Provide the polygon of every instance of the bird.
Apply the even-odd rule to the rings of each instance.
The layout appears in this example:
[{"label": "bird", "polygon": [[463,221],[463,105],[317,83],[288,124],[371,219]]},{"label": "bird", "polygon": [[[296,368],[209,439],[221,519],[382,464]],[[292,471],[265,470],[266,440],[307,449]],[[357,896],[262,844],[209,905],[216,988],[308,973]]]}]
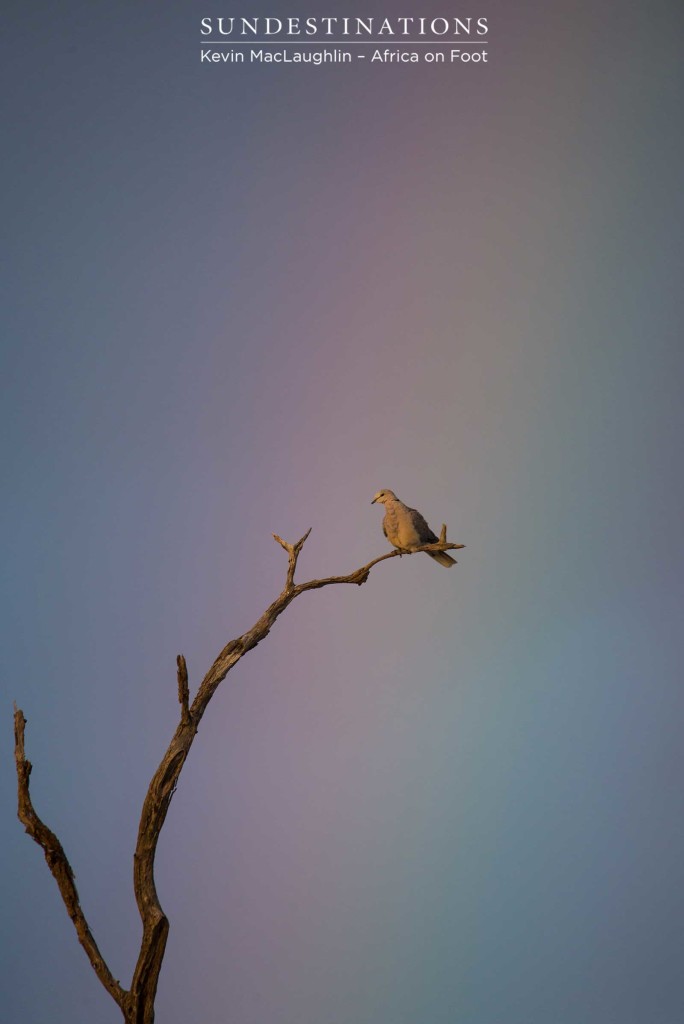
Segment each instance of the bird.
[{"label": "bird", "polygon": [[[410,551],[427,544],[438,543],[439,539],[433,532],[422,515],[416,510],[407,506],[390,489],[382,489],[376,493],[370,504],[379,503],[385,506],[385,513],[382,524],[384,536],[400,551]],[[445,552],[424,552],[444,567],[450,567],[457,562]]]}]

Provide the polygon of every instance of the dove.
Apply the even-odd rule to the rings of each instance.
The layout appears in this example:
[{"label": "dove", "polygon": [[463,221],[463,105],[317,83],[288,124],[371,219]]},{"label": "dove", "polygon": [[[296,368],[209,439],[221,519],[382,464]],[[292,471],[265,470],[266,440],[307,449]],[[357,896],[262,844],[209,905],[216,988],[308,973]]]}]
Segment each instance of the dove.
[{"label": "dove", "polygon": [[[389,489],[382,489],[375,494],[372,503],[379,503],[385,506],[385,513],[382,524],[385,536],[397,549],[410,551],[427,544],[437,543],[439,539],[433,532],[422,515],[416,510],[407,506]],[[445,568],[457,563],[445,552],[424,552]]]}]

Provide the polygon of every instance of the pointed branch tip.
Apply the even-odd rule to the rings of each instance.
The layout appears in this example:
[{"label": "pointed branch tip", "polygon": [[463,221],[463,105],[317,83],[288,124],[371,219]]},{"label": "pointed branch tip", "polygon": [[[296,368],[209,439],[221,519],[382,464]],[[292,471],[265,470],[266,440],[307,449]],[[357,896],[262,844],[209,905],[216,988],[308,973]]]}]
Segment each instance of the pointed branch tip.
[{"label": "pointed branch tip", "polygon": [[296,543],[295,547],[299,550],[301,549],[312,531],[312,527],[310,527],[302,537]]},{"label": "pointed branch tip", "polygon": [[178,700],[181,705],[183,720],[189,719],[189,693],[187,665],[183,655],[179,654],[177,657]]}]

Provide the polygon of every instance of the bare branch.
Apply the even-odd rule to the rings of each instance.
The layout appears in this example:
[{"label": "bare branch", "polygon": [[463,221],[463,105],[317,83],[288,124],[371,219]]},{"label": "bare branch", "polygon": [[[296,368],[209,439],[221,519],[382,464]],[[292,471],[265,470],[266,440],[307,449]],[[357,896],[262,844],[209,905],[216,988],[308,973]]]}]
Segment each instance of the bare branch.
[{"label": "bare branch", "polygon": [[354,584],[361,585],[367,581],[371,568],[384,560],[422,552],[431,552],[463,549],[465,545],[452,543],[440,542],[428,544],[409,550],[401,550],[395,549],[375,559],[346,576],[331,577],[300,584],[295,588],[297,594],[310,590],[333,584]]},{"label": "bare branch", "polygon": [[28,778],[31,768],[23,749],[24,718],[21,711],[15,711],[16,757],[19,786],[19,816],[29,832],[43,848],[50,868],[58,882],[63,899],[75,925],[81,942],[99,979],[121,1008],[127,1024],[153,1024],[155,996],[169,929],[168,921],[159,901],[154,878],[154,862],[160,834],[183,767],[202,718],[217,688],[236,663],[266,637],[277,619],[295,598],[308,591],[335,584],[363,584],[368,580],[371,569],[381,562],[406,554],[462,549],[465,545],[446,542],[446,525],[438,542],[407,551],[392,550],[347,575],[315,579],[296,585],[294,580],[298,559],[310,529],[294,545],[273,534],[274,538],[288,554],[288,566],[284,588],[251,629],[227,644],[219,654],[202,681],[190,706],[187,667],[183,655],[177,657],[178,690],[181,718],[169,745],[150,783],[143,803],[134,858],[134,892],[143,927],[140,951],[128,993],[114,980],[99,952],[81,911],[71,869],[57,838],[40,821],[33,810],[28,793]]},{"label": "bare branch", "polygon": [[288,552],[288,568],[286,582],[286,590],[291,589],[294,585],[294,576],[300,552],[303,546],[311,532],[311,527],[294,545],[285,541],[276,534],[273,534],[274,539]]},{"label": "bare branch", "polygon": [[446,524],[442,524],[440,534],[439,543],[443,545],[446,544],[447,527]]},{"label": "bare branch", "polygon": [[15,760],[18,783],[18,816],[26,831],[43,850],[46,862],[58,885],[64,904],[76,930],[78,938],[99,980],[123,1011],[125,1006],[127,993],[113,976],[100,952],[82,910],[73,872],[62,846],[55,834],[41,821],[33,806],[29,789],[29,782],[32,766],[25,756],[24,736],[26,723],[23,711],[14,705]]},{"label": "bare branch", "polygon": [[183,721],[189,719],[189,699],[188,676],[186,661],[183,655],[179,654],[177,657],[178,698],[181,705],[181,713]]}]

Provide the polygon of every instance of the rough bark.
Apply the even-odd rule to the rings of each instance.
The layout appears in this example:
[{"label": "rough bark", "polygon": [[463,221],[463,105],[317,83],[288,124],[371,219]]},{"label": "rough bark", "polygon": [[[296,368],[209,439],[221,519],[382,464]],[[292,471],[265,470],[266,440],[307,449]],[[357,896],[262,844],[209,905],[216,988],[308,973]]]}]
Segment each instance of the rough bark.
[{"label": "rough bark", "polygon": [[123,1011],[127,994],[111,973],[91,932],[81,906],[73,871],[62,846],[56,835],[44,824],[35,811],[29,791],[29,779],[33,764],[25,757],[24,738],[26,721],[22,710],[14,706],[15,759],[18,783],[18,816],[28,834],[42,847],[48,866],[56,881],[65,906],[76,930],[78,938],[99,980]]},{"label": "rough bark", "polygon": [[227,644],[220,653],[200,684],[190,705],[187,667],[183,655],[177,657],[177,674],[180,720],[169,745],[150,783],[143,803],[134,858],[134,891],[143,929],[140,951],[129,990],[125,990],[113,976],[100,952],[81,908],[72,870],[61,843],[35,812],[29,790],[29,778],[32,767],[24,752],[25,719],[22,711],[14,706],[15,756],[18,785],[18,816],[28,833],[42,848],[80,942],[99,980],[121,1009],[126,1024],[153,1024],[155,998],[170,925],[159,901],[154,878],[154,862],[159,837],[183,767],[203,716],[217,688],[236,663],[267,636],[278,617],[300,594],[334,584],[364,584],[375,564],[404,554],[459,549],[465,546],[446,542],[446,526],[442,526],[440,541],[411,551],[394,550],[376,558],[348,575],[331,577],[295,584],[297,561],[310,530],[293,545],[274,534],[274,538],[288,554],[288,566],[284,588],[251,629]]}]

